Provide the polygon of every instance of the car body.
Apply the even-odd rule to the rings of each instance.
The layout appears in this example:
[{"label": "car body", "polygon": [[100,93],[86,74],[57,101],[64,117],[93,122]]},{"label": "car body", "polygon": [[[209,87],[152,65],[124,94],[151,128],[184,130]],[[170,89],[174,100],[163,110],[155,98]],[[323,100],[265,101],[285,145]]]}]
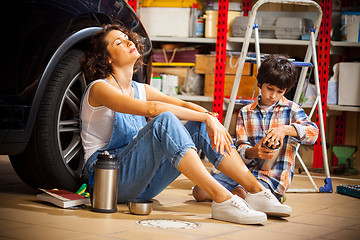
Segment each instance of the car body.
[{"label": "car body", "polygon": [[84,162],[82,158],[82,150],[80,138],[79,109],[81,98],[87,83],[81,71],[80,61],[84,52],[87,48],[90,37],[105,24],[119,23],[128,27],[143,37],[145,47],[144,58],[145,66],[134,75],[134,80],[141,82],[148,82],[150,68],[151,44],[145,30],[136,14],[126,2],[119,0],[23,0],[12,6],[11,14],[16,13],[16,28],[13,23],[6,26],[4,31],[6,46],[5,52],[7,57],[3,72],[3,78],[0,82],[0,154],[9,156],[15,171],[25,182],[34,187],[56,187],[74,190],[81,181],[80,176]]}]

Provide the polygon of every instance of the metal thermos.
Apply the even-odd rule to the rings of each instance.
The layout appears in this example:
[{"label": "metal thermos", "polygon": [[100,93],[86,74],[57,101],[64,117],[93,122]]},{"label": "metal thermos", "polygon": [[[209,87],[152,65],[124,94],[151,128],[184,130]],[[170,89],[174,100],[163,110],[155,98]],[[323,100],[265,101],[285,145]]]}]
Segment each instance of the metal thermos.
[{"label": "metal thermos", "polygon": [[117,203],[118,181],[118,177],[119,167],[116,163],[116,158],[113,154],[112,156],[107,150],[102,153],[98,154],[96,163],[94,165],[95,174],[94,175],[94,184],[92,198],[92,210],[97,212],[108,213],[112,213],[117,211]]}]

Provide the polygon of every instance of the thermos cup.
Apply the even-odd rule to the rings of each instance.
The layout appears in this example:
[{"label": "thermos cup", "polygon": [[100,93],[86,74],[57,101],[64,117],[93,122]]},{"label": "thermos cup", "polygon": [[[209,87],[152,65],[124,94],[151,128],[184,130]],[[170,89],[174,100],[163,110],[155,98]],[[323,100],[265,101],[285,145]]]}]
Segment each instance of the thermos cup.
[{"label": "thermos cup", "polygon": [[118,177],[119,167],[116,163],[116,158],[113,154],[112,156],[107,150],[102,153],[98,154],[96,163],[94,165],[94,185],[92,197],[92,210],[97,212],[108,213],[112,213],[117,211],[117,201],[118,181]]}]

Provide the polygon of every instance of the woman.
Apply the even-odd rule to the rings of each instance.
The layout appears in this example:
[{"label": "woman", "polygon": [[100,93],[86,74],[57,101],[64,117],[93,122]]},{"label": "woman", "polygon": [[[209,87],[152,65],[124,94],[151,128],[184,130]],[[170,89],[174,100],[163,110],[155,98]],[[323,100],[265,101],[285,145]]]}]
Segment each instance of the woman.
[{"label": "woman", "polygon": [[[274,196],[267,193],[265,189],[254,177],[244,164],[232,144],[231,137],[216,117],[200,106],[180,100],[166,95],[146,84],[142,84],[132,81],[134,69],[142,64],[141,52],[143,48],[137,34],[117,25],[106,25],[101,32],[95,34],[91,40],[91,49],[83,59],[83,68],[86,78],[91,81],[83,97],[81,114],[82,126],[81,136],[86,158],[85,170],[90,176],[99,150],[107,150],[116,156],[120,167],[118,191],[118,202],[124,202],[130,199],[151,199],[163,190],[182,173],[209,194],[213,201],[211,216],[215,219],[244,224],[258,224],[266,221],[266,215],[262,211],[263,206],[277,208],[281,207]],[[202,150],[210,161],[220,170],[241,184],[249,193],[253,193],[255,203],[259,202],[258,209],[254,210],[242,199],[234,195],[212,178],[202,163],[196,151],[197,149]],[[190,121],[184,126],[179,120],[185,120]],[[145,117],[152,118],[150,122],[146,123]]]}]

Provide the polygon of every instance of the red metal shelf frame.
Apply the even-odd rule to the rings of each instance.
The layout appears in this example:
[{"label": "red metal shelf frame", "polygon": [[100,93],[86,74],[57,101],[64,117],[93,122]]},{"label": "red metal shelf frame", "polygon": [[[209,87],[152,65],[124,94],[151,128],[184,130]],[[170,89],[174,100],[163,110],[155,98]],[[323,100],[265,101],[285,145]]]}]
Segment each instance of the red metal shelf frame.
[{"label": "red metal shelf frame", "polygon": [[218,118],[222,123],[223,115],[224,88],[225,76],[225,66],[226,56],[227,34],[227,28],[228,6],[228,0],[218,0],[218,20],[216,50],[215,75],[214,92],[213,107],[213,111],[219,114]]}]

